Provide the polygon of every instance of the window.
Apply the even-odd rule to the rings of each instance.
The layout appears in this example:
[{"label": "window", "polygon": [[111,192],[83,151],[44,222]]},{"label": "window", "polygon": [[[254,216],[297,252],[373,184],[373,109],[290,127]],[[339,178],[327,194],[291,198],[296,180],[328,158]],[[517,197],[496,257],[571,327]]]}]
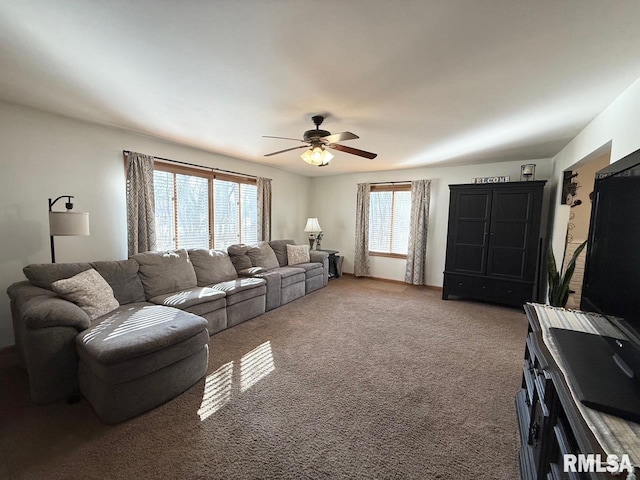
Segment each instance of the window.
[{"label": "window", "polygon": [[257,243],[257,189],[255,181],[216,174],[202,170],[175,166],[158,162],[155,166],[154,175],[154,187],[157,246],[158,250],[167,250],[179,248],[209,248],[224,249],[234,243]]},{"label": "window", "polygon": [[411,211],[411,196],[410,185],[379,186],[372,186],[370,194],[369,243],[369,254],[375,255],[405,258],[407,254]]},{"label": "window", "polygon": [[236,243],[257,243],[257,186],[225,180],[214,179],[214,248],[221,249]]}]

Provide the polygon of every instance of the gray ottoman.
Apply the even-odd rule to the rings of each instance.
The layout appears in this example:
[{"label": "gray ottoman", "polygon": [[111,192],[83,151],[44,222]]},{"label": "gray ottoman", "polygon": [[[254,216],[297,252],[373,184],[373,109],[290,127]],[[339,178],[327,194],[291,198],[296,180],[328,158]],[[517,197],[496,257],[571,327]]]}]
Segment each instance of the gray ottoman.
[{"label": "gray ottoman", "polygon": [[105,423],[116,423],[145,412],[175,397],[197,382],[206,372],[208,364],[208,323],[204,318],[171,307],[152,305],[145,302],[124,305],[93,322],[92,326],[77,336],[76,345],[80,361],[78,374],[80,391]]}]

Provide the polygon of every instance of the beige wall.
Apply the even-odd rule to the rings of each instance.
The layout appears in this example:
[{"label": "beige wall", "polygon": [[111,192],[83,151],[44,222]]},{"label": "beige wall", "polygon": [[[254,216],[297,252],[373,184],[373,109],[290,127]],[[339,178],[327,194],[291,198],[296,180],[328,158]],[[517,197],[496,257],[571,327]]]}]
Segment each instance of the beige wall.
[{"label": "beige wall", "polygon": [[[548,179],[552,171],[551,159],[538,159],[465,166],[437,167],[314,178],[312,182],[312,196],[309,203],[309,215],[318,218],[324,233],[323,248],[339,250],[341,255],[345,257],[343,268],[344,272],[352,273],[355,247],[355,217],[357,184],[364,182],[385,182],[424,179],[431,179],[431,197],[427,257],[427,281],[429,285],[442,286],[445,259],[449,198],[448,184],[469,183],[475,177],[510,175],[511,180],[519,181],[520,175],[520,166],[525,163],[536,163],[536,180]],[[375,277],[403,281],[406,260],[378,257],[371,257],[371,275]],[[542,207],[547,211],[546,205]]]},{"label": "beige wall", "polygon": [[31,109],[0,102],[0,156],[2,167],[0,182],[0,292],[0,348],[14,343],[8,297],[4,292],[11,283],[25,279],[21,270],[26,264],[50,262],[48,227],[47,199],[67,194],[74,195],[75,210],[89,212],[91,236],[87,237],[56,237],[56,260],[62,262],[120,259],[126,258],[126,218],[123,149],[143,152],[151,155],[272,178],[273,199],[272,234],[274,238],[292,238],[306,243],[306,235],[302,232],[307,215],[310,179],[273,168],[199,150],[120,130],[87,123]]},{"label": "beige wall", "polygon": [[[618,97],[562,150],[554,158],[554,168],[551,183],[557,185],[561,185],[564,170],[572,170],[587,162],[600,157],[610,151],[610,162],[612,163],[640,148],[640,89],[640,79],[638,79],[624,92]],[[560,188],[556,188],[556,193],[553,205],[555,212],[553,219],[553,245],[556,258],[562,258],[566,229],[569,218],[570,208],[565,205],[560,205]]]}]

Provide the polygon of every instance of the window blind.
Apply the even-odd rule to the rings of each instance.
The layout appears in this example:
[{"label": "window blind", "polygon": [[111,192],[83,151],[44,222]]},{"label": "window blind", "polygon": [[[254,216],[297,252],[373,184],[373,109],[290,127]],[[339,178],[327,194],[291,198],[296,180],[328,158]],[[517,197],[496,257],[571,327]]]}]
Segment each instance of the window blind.
[{"label": "window blind", "polygon": [[202,177],[180,174],[175,174],[177,213],[177,247],[186,249],[195,248],[209,248],[210,238],[209,213],[209,202],[208,179]]},{"label": "window blind", "polygon": [[241,243],[252,244],[257,243],[258,239],[258,198],[257,185],[244,184],[240,184],[241,198],[241,219],[240,239]]},{"label": "window blind", "polygon": [[371,252],[403,255],[407,255],[411,207],[411,192],[407,190],[389,190],[382,191],[371,191],[370,196],[369,246]]},{"label": "window blind", "polygon": [[168,172],[155,170],[154,175],[155,220],[157,243],[158,250],[169,250],[175,248],[174,196],[173,181],[173,174]]}]

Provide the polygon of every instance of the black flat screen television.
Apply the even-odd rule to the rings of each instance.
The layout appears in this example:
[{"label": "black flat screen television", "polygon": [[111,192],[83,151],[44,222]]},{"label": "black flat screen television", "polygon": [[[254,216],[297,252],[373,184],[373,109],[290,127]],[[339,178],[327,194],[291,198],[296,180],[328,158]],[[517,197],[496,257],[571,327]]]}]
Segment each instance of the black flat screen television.
[{"label": "black flat screen television", "polygon": [[551,332],[566,363],[580,400],[590,407],[640,423],[640,149],[630,155],[610,165],[596,174],[581,301],[581,310],[599,313],[603,317],[595,317],[600,332],[612,331],[611,324],[620,335],[591,335],[564,330]]}]

